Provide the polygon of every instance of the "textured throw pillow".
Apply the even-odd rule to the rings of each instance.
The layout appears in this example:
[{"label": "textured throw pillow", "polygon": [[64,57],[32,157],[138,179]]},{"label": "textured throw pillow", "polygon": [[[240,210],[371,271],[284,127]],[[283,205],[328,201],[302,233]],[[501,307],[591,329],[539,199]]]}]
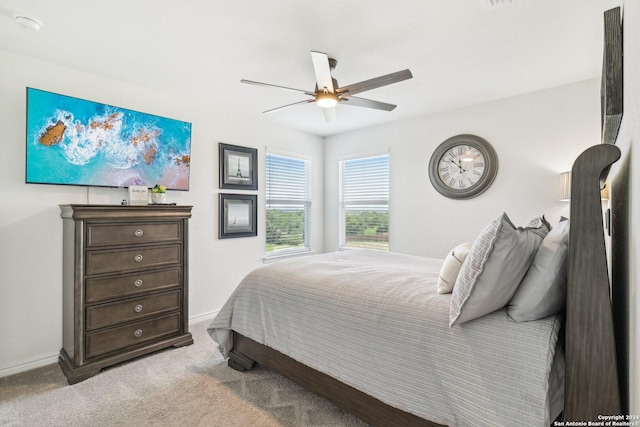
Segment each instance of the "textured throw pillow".
[{"label": "textured throw pillow", "polygon": [[463,263],[467,256],[471,247],[471,243],[464,243],[453,248],[445,258],[441,268],[437,284],[437,294],[446,294],[451,293]]},{"label": "textured throw pillow", "polygon": [[497,310],[507,305],[530,266],[542,241],[551,228],[543,217],[536,218],[524,227],[515,227],[504,212],[500,217],[490,223],[476,239],[462,267],[453,289],[450,310],[450,326],[464,323]]},{"label": "textured throw pillow", "polygon": [[569,220],[561,222],[549,232],[542,242],[540,247],[529,270],[509,304],[508,313],[513,320],[520,322],[540,319],[558,313],[564,309],[566,299],[567,265],[567,260],[569,237]]}]

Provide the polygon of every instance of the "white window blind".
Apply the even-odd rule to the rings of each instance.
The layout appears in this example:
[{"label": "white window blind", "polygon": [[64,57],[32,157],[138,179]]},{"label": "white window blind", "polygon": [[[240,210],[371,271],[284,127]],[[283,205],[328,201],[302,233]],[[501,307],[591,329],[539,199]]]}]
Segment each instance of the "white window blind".
[{"label": "white window blind", "polygon": [[340,161],[340,248],[365,248],[389,251],[389,155],[378,156]]},{"label": "white window blind", "polygon": [[294,253],[311,251],[311,164],[309,160],[267,153],[266,158],[266,256],[279,256]]}]

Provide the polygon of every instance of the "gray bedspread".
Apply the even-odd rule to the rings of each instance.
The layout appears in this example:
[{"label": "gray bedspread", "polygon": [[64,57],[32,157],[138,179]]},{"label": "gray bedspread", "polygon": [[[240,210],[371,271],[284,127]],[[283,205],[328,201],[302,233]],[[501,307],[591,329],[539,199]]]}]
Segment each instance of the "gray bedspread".
[{"label": "gray bedspread", "polygon": [[277,262],[254,270],[240,284],[210,325],[208,331],[226,357],[232,345],[230,330],[235,331],[360,390],[390,405],[437,423],[453,426],[549,426],[559,409],[551,401],[562,401],[564,359],[556,347],[561,320],[555,316],[532,322],[517,323],[509,319],[504,309],[453,328],[448,327],[450,295],[437,295],[436,286],[441,260],[374,251],[361,250],[331,253]]}]

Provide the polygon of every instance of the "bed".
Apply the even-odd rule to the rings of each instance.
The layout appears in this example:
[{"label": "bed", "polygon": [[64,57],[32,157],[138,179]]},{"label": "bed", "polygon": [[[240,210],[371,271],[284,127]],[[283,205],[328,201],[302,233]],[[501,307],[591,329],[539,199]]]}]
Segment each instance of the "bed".
[{"label": "bed", "polygon": [[[256,362],[278,372],[330,400],[374,426],[404,426],[549,425],[560,416],[563,420],[586,421],[620,413],[615,348],[599,189],[611,164],[621,156],[618,147],[604,143],[588,149],[577,159],[572,170],[571,226],[569,232],[566,310],[532,321],[515,322],[506,305],[458,324],[462,314],[453,315],[457,294],[436,294],[436,285],[443,261],[398,254],[369,251],[346,251],[278,262],[254,270],[241,283],[208,328],[231,367],[238,370],[251,369]],[[543,229],[543,223],[530,228]]]}]

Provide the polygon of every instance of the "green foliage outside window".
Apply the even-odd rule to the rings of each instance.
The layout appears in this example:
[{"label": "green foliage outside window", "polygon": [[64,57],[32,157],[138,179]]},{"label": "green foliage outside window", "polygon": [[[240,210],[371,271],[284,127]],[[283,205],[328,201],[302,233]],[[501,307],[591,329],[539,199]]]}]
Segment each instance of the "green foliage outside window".
[{"label": "green foliage outside window", "polygon": [[267,252],[275,251],[281,248],[293,248],[304,247],[304,210],[267,209],[266,214]]},{"label": "green foliage outside window", "polygon": [[388,236],[389,212],[373,211],[359,211],[357,212],[347,212],[346,217],[346,225],[345,230],[347,247],[356,247],[378,249],[388,250]]}]

